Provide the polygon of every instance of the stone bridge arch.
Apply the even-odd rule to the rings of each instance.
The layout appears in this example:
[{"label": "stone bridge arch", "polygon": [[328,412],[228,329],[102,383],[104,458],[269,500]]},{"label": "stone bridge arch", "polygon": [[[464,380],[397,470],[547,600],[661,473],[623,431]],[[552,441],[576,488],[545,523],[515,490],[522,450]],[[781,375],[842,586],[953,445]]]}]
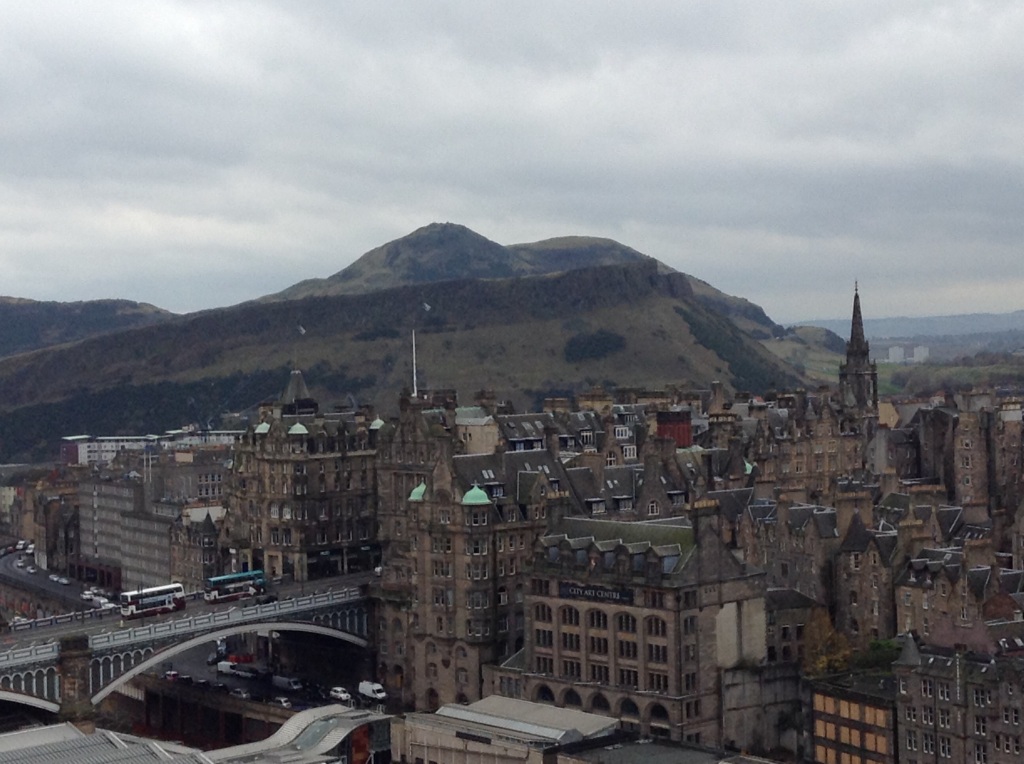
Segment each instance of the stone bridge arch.
[{"label": "stone bridge arch", "polygon": [[90,699],[93,706],[98,705],[115,690],[136,676],[158,666],[174,656],[200,646],[211,641],[260,630],[303,632],[335,638],[363,648],[369,646],[366,639],[336,628],[315,623],[294,621],[268,621],[256,623],[241,623],[209,631],[144,655],[139,662],[135,662],[136,653],[143,652],[134,647],[123,651],[107,651],[91,656],[90,664],[119,656],[124,671],[102,686]]}]

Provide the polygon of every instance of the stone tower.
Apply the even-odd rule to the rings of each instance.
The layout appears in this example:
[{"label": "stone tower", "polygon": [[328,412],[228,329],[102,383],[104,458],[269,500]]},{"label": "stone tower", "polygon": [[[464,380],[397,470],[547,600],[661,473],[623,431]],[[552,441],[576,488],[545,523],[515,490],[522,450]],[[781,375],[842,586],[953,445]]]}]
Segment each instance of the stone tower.
[{"label": "stone tower", "polygon": [[843,407],[851,418],[863,420],[877,420],[878,404],[877,373],[876,365],[870,361],[869,345],[865,338],[859,295],[859,290],[855,287],[850,339],[846,347],[846,362],[840,365],[839,374],[840,398]]}]

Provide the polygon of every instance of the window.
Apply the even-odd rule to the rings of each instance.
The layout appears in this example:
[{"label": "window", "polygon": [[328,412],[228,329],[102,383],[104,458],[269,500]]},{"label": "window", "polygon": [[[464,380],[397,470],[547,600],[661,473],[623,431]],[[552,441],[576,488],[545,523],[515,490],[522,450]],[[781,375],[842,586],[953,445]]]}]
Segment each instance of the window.
[{"label": "window", "polygon": [[934,684],[932,679],[926,679],[928,678],[922,680],[922,695],[929,698],[933,696],[934,688]]},{"label": "window", "polygon": [[550,607],[542,603],[535,606],[535,620],[541,622],[552,622],[552,612]]},{"label": "window", "polygon": [[683,618],[683,635],[693,635],[697,633],[697,616],[687,616]]},{"label": "window", "polygon": [[618,640],[618,654],[620,658],[636,659],[638,653],[636,641],[624,640]]},{"label": "window", "polygon": [[647,509],[647,514],[650,516],[655,516],[660,514],[660,507],[657,501],[651,501],[649,503]]},{"label": "window", "polygon": [[656,663],[667,663],[668,647],[665,645],[651,644],[650,642],[647,646],[647,658],[649,662]]},{"label": "window", "polygon": [[985,716],[979,715],[974,715],[974,731],[976,735],[983,736],[987,736],[987,720]]},{"label": "window", "polygon": [[665,692],[668,688],[668,675],[661,673],[652,672],[647,674],[647,687],[648,691]]},{"label": "window", "polygon": [[579,626],[580,620],[579,611],[575,608],[567,606],[560,609],[560,620],[563,625],[568,625]]},{"label": "window", "polygon": [[634,445],[624,445],[622,449],[623,455],[624,460],[636,460],[637,456],[637,447]]},{"label": "window", "polygon": [[626,613],[622,613],[617,616],[617,627],[618,631],[628,633],[636,633],[637,629],[636,617]]},{"label": "window", "polygon": [[595,610],[590,610],[588,613],[588,625],[590,628],[601,629],[607,629],[608,621],[607,614],[601,611]]},{"label": "window", "polygon": [[940,682],[938,686],[938,695],[940,700],[944,700],[946,701],[950,700],[950,686],[948,682]]},{"label": "window", "polygon": [[625,687],[636,688],[638,684],[638,672],[633,669],[622,669],[620,668],[618,672],[619,685]]},{"label": "window", "polygon": [[860,571],[862,562],[862,557],[861,553],[853,553],[851,557],[851,566],[854,571]]},{"label": "window", "polygon": [[939,744],[939,756],[943,758],[951,758],[951,739],[947,736],[939,736],[938,740]]},{"label": "window", "polygon": [[950,710],[947,708],[940,708],[938,711],[938,726],[941,728],[950,728]]},{"label": "window", "polygon": [[648,636],[665,636],[667,632],[667,624],[665,620],[659,617],[651,616],[646,621],[646,632]]},{"label": "window", "polygon": [[918,740],[916,731],[911,730],[906,731],[905,744],[906,750],[911,751],[918,751]]}]

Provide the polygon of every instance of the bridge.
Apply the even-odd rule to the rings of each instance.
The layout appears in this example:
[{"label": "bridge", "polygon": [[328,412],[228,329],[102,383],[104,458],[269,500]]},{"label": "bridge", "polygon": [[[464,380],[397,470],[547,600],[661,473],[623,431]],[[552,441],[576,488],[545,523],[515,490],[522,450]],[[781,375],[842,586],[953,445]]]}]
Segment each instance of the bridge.
[{"label": "bridge", "polygon": [[[367,647],[367,601],[364,585],[344,588],[262,604],[256,604],[180,617],[132,627],[115,622],[116,628],[46,638],[47,629],[33,629],[34,643],[18,644],[0,655],[0,700],[12,701],[57,713],[66,718],[84,717],[110,694],[139,674],[158,666],[174,656],[216,639],[247,633],[254,630],[297,631],[324,635],[362,647]],[[71,623],[66,615],[52,619],[56,625]],[[27,632],[21,631],[15,636],[24,641]]]}]

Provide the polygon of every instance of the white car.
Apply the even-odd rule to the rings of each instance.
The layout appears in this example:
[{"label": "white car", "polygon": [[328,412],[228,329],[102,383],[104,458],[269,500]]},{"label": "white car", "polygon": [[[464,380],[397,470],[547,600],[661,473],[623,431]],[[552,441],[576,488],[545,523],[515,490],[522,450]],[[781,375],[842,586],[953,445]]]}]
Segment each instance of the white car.
[{"label": "white car", "polygon": [[51,573],[48,577],[50,581],[57,582],[61,579],[59,575],[55,573]]},{"label": "white car", "polygon": [[352,700],[351,695],[345,687],[333,687],[329,692],[330,699],[344,702],[348,702]]},{"label": "white car", "polygon": [[90,602],[94,600],[94,595],[91,591],[87,590],[80,593],[80,599],[86,602]]}]

